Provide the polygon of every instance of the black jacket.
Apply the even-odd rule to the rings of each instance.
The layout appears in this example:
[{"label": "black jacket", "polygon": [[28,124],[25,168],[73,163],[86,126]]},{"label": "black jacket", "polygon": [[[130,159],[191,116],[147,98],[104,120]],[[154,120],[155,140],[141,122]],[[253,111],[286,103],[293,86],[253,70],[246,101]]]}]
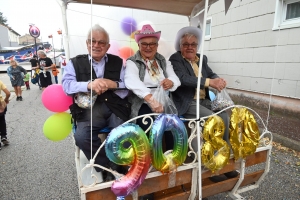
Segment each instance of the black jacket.
[{"label": "black jacket", "polygon": [[[191,103],[194,98],[198,79],[195,75],[192,67],[190,63],[182,57],[180,50],[172,55],[169,60],[172,64],[175,72],[181,82],[181,86],[178,87],[177,90],[171,93],[173,100],[178,111],[178,115],[184,115],[187,111]],[[207,61],[207,57],[203,54],[202,73],[202,77],[200,83],[200,89],[204,89],[206,78],[215,79],[213,78],[218,78],[218,75],[212,71],[212,69],[208,66]],[[209,98],[209,92],[208,88],[205,88],[206,94],[206,98],[210,99]],[[201,55],[197,54],[198,58]],[[197,63],[199,67],[199,63]]]}]

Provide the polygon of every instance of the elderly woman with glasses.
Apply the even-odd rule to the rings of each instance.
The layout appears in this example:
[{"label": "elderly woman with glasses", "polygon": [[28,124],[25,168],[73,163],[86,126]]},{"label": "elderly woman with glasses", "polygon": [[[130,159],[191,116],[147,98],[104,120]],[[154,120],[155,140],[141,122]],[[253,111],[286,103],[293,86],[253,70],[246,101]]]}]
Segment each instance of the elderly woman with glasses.
[{"label": "elderly woman with glasses", "polygon": [[[200,54],[197,53],[201,45],[202,33],[200,28],[189,26],[179,30],[176,36],[175,43],[175,48],[177,51],[169,59],[174,66],[174,70],[178,77],[180,77],[181,85],[176,91],[171,93],[179,115],[182,115],[186,118],[196,118],[197,98],[201,99],[199,107],[200,111],[200,117],[208,116],[215,113],[211,110],[211,100],[209,94],[209,89],[210,87],[220,91],[226,87],[226,81],[215,73],[208,65],[208,60],[207,56],[203,55],[201,73],[199,73],[200,61]],[[223,139],[229,143],[229,115],[224,111],[218,114],[223,120],[225,127]],[[217,182],[238,176],[236,171],[226,172],[224,175],[210,177],[211,181]],[[198,75],[201,75],[199,96],[197,96],[197,91]]]},{"label": "elderly woman with glasses", "polygon": [[[140,115],[152,113],[163,113],[163,106],[154,99],[152,97],[153,91],[156,90],[151,88],[160,86],[161,84],[165,91],[166,90],[171,91],[175,91],[180,84],[180,82],[174,71],[172,66],[170,62],[165,59],[161,54],[157,53],[158,43],[161,33],[161,31],[155,32],[151,25],[147,24],[142,27],[142,30],[135,34],[135,39],[138,44],[139,49],[136,54],[131,57],[126,61],[126,65],[124,81],[127,88],[133,92],[133,93],[129,98],[132,104],[131,113],[132,118]],[[142,119],[138,119],[137,123],[142,129],[146,130],[150,123],[146,125],[142,123]]]},{"label": "elderly woman with glasses", "polygon": [[16,95],[16,99],[17,101],[21,101],[23,100],[22,96],[22,92],[21,87],[22,86],[24,85],[24,81],[23,81],[25,73],[26,75],[27,73],[27,72],[23,67],[19,66],[17,61],[15,60],[10,60],[10,65],[7,69],[7,73],[10,78],[11,83],[14,89]]}]

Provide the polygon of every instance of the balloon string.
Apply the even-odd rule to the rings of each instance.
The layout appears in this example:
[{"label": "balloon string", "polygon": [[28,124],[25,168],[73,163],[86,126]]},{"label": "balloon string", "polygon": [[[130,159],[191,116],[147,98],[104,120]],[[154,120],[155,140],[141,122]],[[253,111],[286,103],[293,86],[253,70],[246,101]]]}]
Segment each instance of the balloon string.
[{"label": "balloon string", "polygon": [[[90,162],[92,162],[93,157],[92,153],[93,149],[92,140],[93,136],[92,138],[92,132],[93,122],[92,118],[93,114],[93,109],[91,108],[90,120],[91,120],[90,132],[90,136],[91,154],[90,158],[91,158]],[[91,0],[91,11],[90,9],[91,15],[91,33],[90,31],[91,37],[90,35],[91,39],[93,38],[92,34],[93,36],[92,26],[93,28],[92,22],[93,12],[92,10],[93,0]],[[92,86],[92,82],[91,84],[90,95],[92,98],[92,93],[93,89]],[[94,62],[90,62],[90,71],[92,72],[93,65],[91,64]],[[91,59],[93,59],[92,56],[92,45],[90,45]],[[93,73],[91,73],[91,74],[90,80],[94,79],[92,77]],[[93,173],[93,169],[92,167],[91,173]]]},{"label": "balloon string", "polygon": [[[281,27],[279,24],[279,29],[278,31],[276,45],[275,54],[275,58],[273,71],[272,78],[271,88],[269,101],[268,110],[267,118],[266,123],[266,128],[268,128],[269,119],[270,117],[270,113],[272,97],[274,82],[275,71],[277,64],[277,62],[278,46]],[[284,7],[283,9],[283,0],[281,0],[281,4],[282,10],[280,13],[280,15],[279,19],[281,19]]]}]

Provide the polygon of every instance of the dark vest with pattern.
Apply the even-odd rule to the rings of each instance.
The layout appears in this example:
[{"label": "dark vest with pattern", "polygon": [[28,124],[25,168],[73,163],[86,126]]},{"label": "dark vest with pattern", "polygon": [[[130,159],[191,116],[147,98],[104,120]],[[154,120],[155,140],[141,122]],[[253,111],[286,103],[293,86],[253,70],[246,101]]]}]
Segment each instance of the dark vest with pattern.
[{"label": "dark vest with pattern", "polygon": [[[106,92],[98,96],[96,101],[93,107],[93,110],[97,109],[97,105],[100,103],[105,103],[110,110],[118,117],[125,121],[129,120],[131,106],[128,101],[127,97],[123,99],[118,96],[113,90],[107,90]],[[93,67],[91,73],[91,67],[89,57],[88,55],[79,55],[71,59],[76,73],[76,78],[78,82],[86,82],[91,80],[91,74],[93,80],[98,78],[97,77]],[[104,76],[103,78],[109,79],[113,81],[120,81],[120,73],[123,66],[123,60],[117,56],[109,54],[107,54],[109,60],[105,63]],[[76,111],[80,114],[76,116],[76,121],[86,121],[91,120],[87,113],[90,113],[90,110],[84,109],[79,108],[76,103]]]}]

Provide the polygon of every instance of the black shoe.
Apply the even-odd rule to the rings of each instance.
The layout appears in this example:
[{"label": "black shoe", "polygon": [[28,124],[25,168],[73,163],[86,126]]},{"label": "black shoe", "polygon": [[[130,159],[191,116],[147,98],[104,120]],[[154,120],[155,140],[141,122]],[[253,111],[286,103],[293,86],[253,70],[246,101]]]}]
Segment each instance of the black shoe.
[{"label": "black shoe", "polygon": [[210,180],[215,183],[224,181],[228,179],[224,174],[220,174],[222,175],[218,175],[210,177],[209,178]]},{"label": "black shoe", "polygon": [[106,172],[106,176],[104,180],[106,181],[104,182],[107,182],[112,181],[116,179],[114,175],[112,173],[108,172]]},{"label": "black shoe", "polygon": [[9,143],[8,139],[5,137],[1,139],[1,141],[4,145],[8,145]]},{"label": "black shoe", "polygon": [[123,174],[127,174],[128,170],[128,168],[129,167],[125,166],[118,165],[112,162],[109,162],[108,167],[108,168],[112,168],[111,169],[118,172],[119,173]]},{"label": "black shoe", "polygon": [[237,171],[231,171],[223,174],[228,178],[234,178],[240,175],[239,174]]},{"label": "black shoe", "polygon": [[21,95],[19,98],[19,101],[23,101],[23,99]]},{"label": "black shoe", "polygon": [[17,101],[21,100],[19,98],[19,96],[17,96],[16,101]]},{"label": "black shoe", "polygon": [[149,193],[151,194],[147,194],[138,198],[140,200],[154,200],[154,193]]}]

